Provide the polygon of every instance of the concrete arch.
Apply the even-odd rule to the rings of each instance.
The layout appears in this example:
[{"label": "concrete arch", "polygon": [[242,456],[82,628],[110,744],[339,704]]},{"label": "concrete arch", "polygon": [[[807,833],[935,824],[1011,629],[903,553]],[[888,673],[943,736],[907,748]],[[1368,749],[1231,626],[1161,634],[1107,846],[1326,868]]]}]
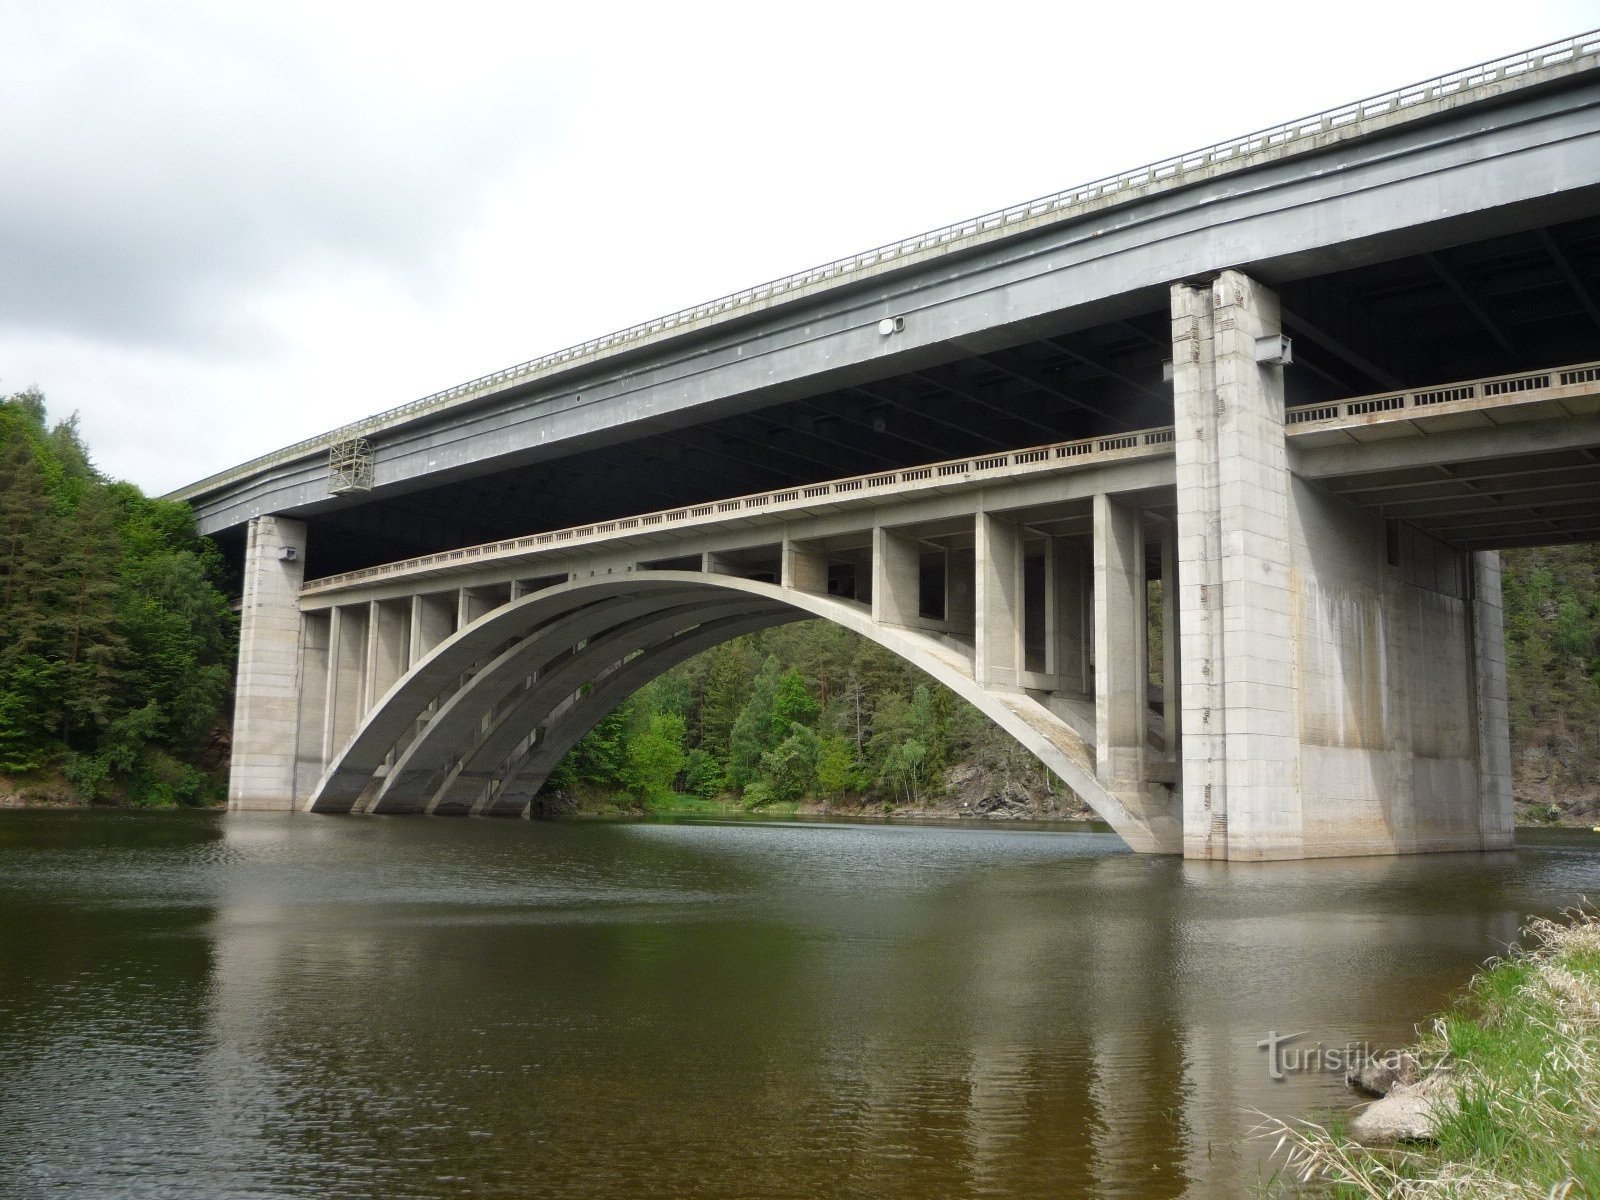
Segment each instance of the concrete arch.
[{"label": "concrete arch", "polygon": [[799,610],[788,608],[756,615],[741,614],[709,622],[677,634],[612,667],[595,679],[587,692],[575,693],[550,713],[537,739],[531,739],[505,770],[497,788],[481,791],[471,812],[512,817],[523,816],[552,771],[570,749],[620,702],[661,674],[698,653],[743,634],[806,618]]},{"label": "concrete arch", "polygon": [[[347,811],[372,790],[384,760],[395,754],[395,766],[377,787],[382,812],[444,804],[436,811],[522,812],[561,754],[628,693],[684,657],[755,627],[808,617],[828,619],[872,640],[929,674],[981,711],[1053,770],[1136,850],[1171,851],[1178,843],[1177,819],[1170,801],[1126,803],[1096,779],[1093,751],[1071,727],[1025,693],[990,691],[974,681],[971,663],[961,651],[921,632],[876,622],[865,605],[753,580],[698,572],[647,571],[563,583],[497,608],[455,633],[408,671],[373,708],[321,779],[309,805],[314,811]],[[434,704],[438,707],[414,742],[401,746]],[[440,699],[463,675],[476,671],[453,695]],[[588,697],[577,694],[584,683],[592,684]]]},{"label": "concrete arch", "polygon": [[[374,811],[459,811],[476,784],[493,780],[531,730],[536,730],[556,707],[613,664],[685,629],[697,628],[736,607],[741,615],[749,610],[749,602],[735,599],[640,610],[655,601],[621,600],[584,609],[580,615],[591,618],[581,650],[569,631],[562,646],[551,645],[555,635],[541,630],[505,652],[497,662],[510,659],[516,682],[481,683],[488,676],[505,674],[486,668],[458,691],[404,753],[388,775],[372,807]],[[552,623],[557,628],[569,624],[565,620]]]}]

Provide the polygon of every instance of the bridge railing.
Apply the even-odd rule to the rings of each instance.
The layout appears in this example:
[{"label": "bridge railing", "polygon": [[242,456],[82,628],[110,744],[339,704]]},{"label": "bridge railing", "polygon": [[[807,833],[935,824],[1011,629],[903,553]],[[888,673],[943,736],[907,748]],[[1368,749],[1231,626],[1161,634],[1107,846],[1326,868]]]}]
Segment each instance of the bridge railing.
[{"label": "bridge railing", "polygon": [[1077,469],[1122,459],[1170,454],[1175,436],[1174,428],[1162,427],[1100,437],[1054,443],[991,455],[970,457],[724,499],[523,536],[352,571],[307,582],[301,593],[311,594],[486,557],[510,556],[553,549],[566,549],[641,532],[714,523],[758,511],[761,515],[826,506],[835,499],[852,502],[916,491],[937,491],[1014,475]]},{"label": "bridge railing", "polygon": [[1549,369],[1489,377],[1410,390],[1400,390],[1317,404],[1293,406],[1286,411],[1285,422],[1293,433],[1305,426],[1340,426],[1354,421],[1364,423],[1394,418],[1396,414],[1419,410],[1437,410],[1440,405],[1481,403],[1487,401],[1504,402],[1507,398],[1534,399],[1533,393],[1600,382],[1600,361]]},{"label": "bridge railing", "polygon": [[1364,131],[1373,122],[1389,123],[1422,113],[1431,102],[1466,102],[1504,86],[1516,86],[1537,71],[1600,59],[1600,29],[1391,90],[1328,111],[1303,117],[847,256],[625,328],[468,381],[299,442],[211,476],[171,494],[172,498],[190,499],[264,469],[486,393],[691,326],[763,307],[877,270],[941,254],[1044,222],[1068,219],[1078,213],[1248,165],[1264,152],[1285,155],[1308,151]]}]

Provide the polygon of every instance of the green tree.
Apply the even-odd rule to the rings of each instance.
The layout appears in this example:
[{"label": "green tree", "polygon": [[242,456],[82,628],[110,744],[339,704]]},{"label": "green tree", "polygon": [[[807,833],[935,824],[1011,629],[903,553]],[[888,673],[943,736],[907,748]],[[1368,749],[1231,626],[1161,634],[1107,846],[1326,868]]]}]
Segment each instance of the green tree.
[{"label": "green tree", "polygon": [[753,668],[749,661],[750,655],[745,639],[736,639],[713,648],[709,653],[709,664],[699,716],[697,744],[720,763],[726,765],[730,755],[730,741],[734,725],[751,696]]},{"label": "green tree", "polygon": [[43,396],[32,390],[0,401],[0,756],[0,769],[14,774],[57,764],[87,797],[115,789],[130,798],[204,799],[219,789],[180,758],[198,755],[224,723],[235,650],[236,622],[218,585],[225,571],[216,547],[196,536],[188,506],[148,499],[130,484],[106,482],[94,468],[74,417],[47,429]]},{"label": "green tree", "polygon": [[798,724],[809,726],[817,717],[820,707],[809,691],[804,678],[797,668],[790,668],[778,681],[773,699],[770,721],[771,740],[776,741],[787,736],[791,725]]},{"label": "green tree", "polygon": [[707,750],[697,747],[686,753],[683,771],[686,791],[709,800],[723,792],[725,781],[722,766]]},{"label": "green tree", "polygon": [[752,685],[750,697],[737,716],[729,736],[726,776],[731,787],[742,788],[757,777],[762,755],[775,744],[779,731],[775,726],[775,709],[782,672],[775,657],[768,656]]},{"label": "green tree", "polygon": [[71,746],[75,729],[80,741],[104,730],[120,708],[119,676],[128,648],[118,624],[119,564],[121,553],[109,498],[99,488],[86,493],[60,546],[54,645],[61,664],[61,738]]},{"label": "green tree", "polygon": [[626,787],[628,729],[633,720],[634,708],[631,698],[619,705],[599,720],[587,734],[579,740],[552,772],[545,785],[554,790],[563,790],[583,781],[604,788]]},{"label": "green tree", "polygon": [[685,763],[684,737],[685,725],[682,715],[671,712],[656,712],[650,714],[641,728],[632,732],[626,744],[626,780],[630,788],[639,798],[648,800],[672,795],[674,784]]},{"label": "green tree", "polygon": [[799,800],[811,790],[816,780],[821,744],[816,734],[805,726],[797,722],[790,724],[788,735],[761,756],[760,778],[768,787],[773,799],[785,802]]},{"label": "green tree", "polygon": [[816,765],[816,788],[823,797],[836,798],[857,787],[857,764],[854,744],[846,737],[835,734],[821,740]]}]

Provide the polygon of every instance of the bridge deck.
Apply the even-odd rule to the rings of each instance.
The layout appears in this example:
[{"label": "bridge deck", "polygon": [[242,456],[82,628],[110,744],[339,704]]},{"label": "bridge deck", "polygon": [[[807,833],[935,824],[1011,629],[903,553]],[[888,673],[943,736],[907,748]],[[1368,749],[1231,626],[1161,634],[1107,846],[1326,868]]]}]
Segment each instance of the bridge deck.
[{"label": "bridge deck", "polygon": [[435,419],[449,411],[476,405],[530,384],[840,289],[1049,229],[1226,176],[1302,156],[1451,113],[1465,106],[1530,91],[1594,69],[1600,58],[1600,31],[1593,31],[1397,88],[1317,114],[1312,114],[828,262],[505,368],[298,442],[210,476],[170,494],[170,498],[194,501],[259,474],[269,468],[321,454],[341,442]]},{"label": "bridge deck", "polygon": [[[300,595],[321,598],[370,585],[477,571],[485,567],[530,563],[602,544],[655,542],[685,530],[770,523],[779,518],[885,505],[917,493],[933,494],[985,487],[1008,479],[1088,470],[1123,461],[1173,455],[1176,431],[1168,426],[1095,438],[1039,445],[987,456],[965,458],[748,495],[491,542],[389,563],[308,581]],[[1285,414],[1290,445],[1314,451],[1363,446],[1405,438],[1432,438],[1469,433],[1481,444],[1478,459],[1516,454],[1516,447],[1482,441],[1496,429],[1567,418],[1592,421],[1600,411],[1600,361],[1356,397],[1333,403],[1292,408]],[[1348,459],[1323,454],[1324,468],[1308,458],[1306,475],[1331,477],[1354,474]],[[1592,461],[1596,472],[1588,484],[1590,507],[1600,507],[1600,461]],[[1438,467],[1426,449],[1408,465]],[[1439,483],[1437,475],[1427,474],[1418,483]],[[1466,485],[1470,481],[1454,475],[1449,481]]]}]

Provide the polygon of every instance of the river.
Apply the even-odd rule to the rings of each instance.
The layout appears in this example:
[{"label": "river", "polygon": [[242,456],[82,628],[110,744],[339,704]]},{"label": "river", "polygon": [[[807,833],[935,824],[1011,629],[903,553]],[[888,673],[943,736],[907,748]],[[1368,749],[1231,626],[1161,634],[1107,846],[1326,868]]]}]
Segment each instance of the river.
[{"label": "river", "polygon": [[[1132,856],[1114,836],[1069,826],[971,826],[760,821],[517,822],[300,816],[0,811],[0,1198],[177,1198],[734,1197],[1240,1196],[1259,1176],[1266,1143],[1248,1135],[1260,1112],[1289,1117],[1350,1100],[1329,1062],[1350,1045],[1400,1043],[1533,914],[1600,893],[1600,835],[1528,833],[1517,852],[1230,867]],[[1303,1034],[1275,1056],[1257,1045],[1272,1034]]]}]

